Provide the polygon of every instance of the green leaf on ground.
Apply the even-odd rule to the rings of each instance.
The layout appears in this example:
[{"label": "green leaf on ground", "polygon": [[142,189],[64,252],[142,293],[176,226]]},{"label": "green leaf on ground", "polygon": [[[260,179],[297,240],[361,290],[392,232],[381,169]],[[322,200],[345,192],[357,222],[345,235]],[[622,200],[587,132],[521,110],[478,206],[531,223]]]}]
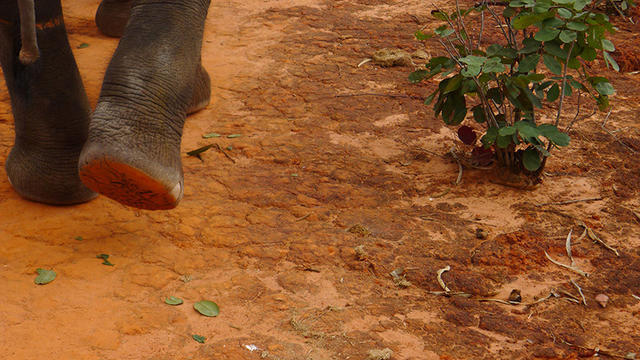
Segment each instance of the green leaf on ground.
[{"label": "green leaf on ground", "polygon": [[82,241],[83,239],[83,237],[81,236],[76,236],[74,239],[78,241]]},{"label": "green leaf on ground", "polygon": [[215,133],[209,133],[204,135],[201,137],[205,139],[211,138],[214,138],[221,137],[221,134]]},{"label": "green leaf on ground", "polygon": [[219,309],[218,305],[214,302],[207,300],[203,300],[194,304],[194,308],[200,313],[205,316],[214,317],[218,315],[219,313]]},{"label": "green leaf on ground", "polygon": [[226,136],[228,137],[226,138],[237,138],[242,136],[242,134],[231,134]]},{"label": "green leaf on ground", "polygon": [[81,49],[89,47],[89,44],[87,43],[83,43],[85,42],[82,43],[76,47],[79,49]]},{"label": "green leaf on ground", "polygon": [[56,277],[56,272],[53,270],[48,270],[39,268],[36,270],[38,274],[39,275],[35,278],[34,282],[39,285],[42,285],[47,284],[54,280]]},{"label": "green leaf on ground", "polygon": [[108,260],[109,256],[108,254],[100,254],[95,256],[97,257],[95,258],[99,258],[103,259],[103,260],[102,264],[105,265],[110,266],[114,266],[114,264],[113,264]]},{"label": "green leaf on ground", "polygon": [[166,304],[175,306],[183,304],[183,300],[179,298],[172,296],[171,296],[167,298],[166,297],[164,301]]},{"label": "green leaf on ground", "polygon": [[193,333],[192,337],[194,340],[200,343],[205,343],[206,339],[206,337],[200,335],[194,334]]},{"label": "green leaf on ground", "polygon": [[214,146],[214,144],[211,144],[204,146],[194,150],[187,152],[188,157],[189,156],[193,156],[199,158],[200,158],[200,155]]}]

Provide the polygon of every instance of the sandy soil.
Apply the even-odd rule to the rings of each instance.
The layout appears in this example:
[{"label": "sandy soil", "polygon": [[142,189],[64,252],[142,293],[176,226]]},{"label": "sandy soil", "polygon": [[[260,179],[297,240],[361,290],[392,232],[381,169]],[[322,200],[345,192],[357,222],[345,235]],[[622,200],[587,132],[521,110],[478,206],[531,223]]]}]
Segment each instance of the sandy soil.
[{"label": "sandy soil", "polygon": [[[213,100],[207,108],[187,120],[183,142],[186,192],[183,202],[173,211],[149,212],[127,208],[103,197],[76,207],[51,207],[22,200],[11,188],[3,172],[0,177],[0,351],[2,359],[367,359],[369,350],[390,348],[394,359],[589,359],[597,347],[617,356],[640,351],[640,303],[632,294],[640,295],[640,220],[632,213],[640,211],[640,123],[640,74],[610,74],[618,91],[612,100],[614,107],[606,126],[625,146],[601,129],[604,113],[582,118],[571,134],[572,146],[550,159],[544,183],[534,192],[499,185],[482,171],[464,169],[461,185],[453,185],[459,167],[446,154],[456,138],[420,101],[435,84],[410,85],[406,80],[411,67],[380,68],[370,63],[358,68],[357,64],[382,47],[397,47],[412,51],[420,47],[411,34],[429,20],[430,2],[382,0],[213,0],[206,27],[203,60],[213,79]],[[99,35],[92,20],[97,0],[65,1],[67,28],[91,102],[95,105],[105,67],[118,41]],[[519,289],[526,304],[561,290],[579,296],[570,279],[581,285],[588,305],[575,304],[562,296],[528,307],[478,301],[484,298],[506,299],[512,289]],[[0,83],[0,166],[13,143],[13,124],[6,87]],[[590,273],[588,279],[550,263],[543,252],[566,264],[565,237],[571,228],[574,232],[573,254],[577,266]],[[441,276],[452,290],[473,294],[472,299],[431,295],[440,288],[435,273],[448,265],[452,269]],[[620,256],[587,239],[578,240],[581,220],[620,252]],[[193,310],[194,302],[204,299],[216,301],[222,310],[217,318],[203,317]],[[37,268],[54,268],[58,278],[44,287],[33,284]],[[212,149],[199,159],[186,156],[187,151],[215,142],[228,154]],[[402,267],[410,287],[398,287],[389,272]],[[598,197],[602,200],[561,205],[537,205],[552,202]],[[624,25],[614,41],[629,41],[632,25]],[[163,303],[164,297],[182,297],[186,303],[176,308]],[[611,298],[607,307],[602,309],[593,298],[602,292]],[[241,137],[202,139],[202,135],[213,132]],[[109,254],[113,267],[101,265],[100,253]],[[193,333],[207,337],[204,345],[192,340]],[[479,228],[489,234],[484,240],[475,236]]]}]

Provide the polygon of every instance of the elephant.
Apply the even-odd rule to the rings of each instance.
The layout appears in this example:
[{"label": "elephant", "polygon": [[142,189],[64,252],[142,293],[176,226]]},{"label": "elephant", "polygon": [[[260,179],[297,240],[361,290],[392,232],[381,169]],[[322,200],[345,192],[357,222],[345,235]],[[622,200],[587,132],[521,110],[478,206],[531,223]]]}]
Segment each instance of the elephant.
[{"label": "elephant", "polygon": [[207,106],[210,98],[210,77],[201,64],[201,49],[204,25],[210,0],[173,0],[169,3],[150,0],[102,0],[95,18],[100,30],[111,36],[122,36],[106,71],[96,108],[92,114],[80,76],[67,39],[60,0],[37,0],[33,8],[33,0],[13,0],[0,3],[0,60],[8,89],[15,121],[15,142],[6,161],[5,167],[9,181],[18,194],[27,199],[52,205],[67,205],[90,201],[99,193],[129,206],[150,210],[175,208],[183,195],[184,184],[180,152],[182,131],[186,116]]}]

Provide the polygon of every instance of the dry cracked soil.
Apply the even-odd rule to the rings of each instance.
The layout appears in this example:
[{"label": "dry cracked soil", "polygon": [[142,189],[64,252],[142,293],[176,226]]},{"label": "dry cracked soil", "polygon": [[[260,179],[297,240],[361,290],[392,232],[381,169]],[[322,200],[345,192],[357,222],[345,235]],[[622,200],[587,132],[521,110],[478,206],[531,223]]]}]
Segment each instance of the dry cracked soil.
[{"label": "dry cracked soil", "polygon": [[[380,67],[372,63],[357,65],[378,49],[393,48],[439,54],[437,43],[420,44],[412,36],[416,29],[434,24],[430,13],[436,5],[451,10],[454,2],[406,0],[213,0],[208,14],[202,60],[212,78],[213,99],[207,108],[187,119],[182,145],[186,187],[184,199],[176,210],[151,212],[128,208],[103,197],[79,206],[51,207],[20,199],[2,173],[0,181],[0,359],[195,359],[374,359],[371,350],[391,349],[391,359],[534,359],[621,358],[640,351],[640,299],[640,259],[640,122],[640,76],[638,72],[638,27],[618,18],[620,30],[613,38],[623,73],[605,71],[616,88],[612,111],[603,129],[606,113],[585,114],[571,131],[572,143],[567,150],[553,153],[542,184],[532,191],[511,187],[480,170],[464,168],[461,185],[454,185],[459,167],[447,154],[456,141],[454,130],[442,126],[422,100],[435,86],[435,81],[412,86],[406,78],[413,66]],[[118,40],[101,36],[93,23],[96,0],[76,0],[63,2],[69,36],[91,103],[95,105],[104,71]],[[0,166],[13,143],[13,120],[6,86],[0,83]],[[565,239],[571,228],[574,232],[572,251],[577,266],[590,274],[587,278],[550,263],[544,253],[566,264]],[[195,312],[192,304],[207,298],[220,305],[220,316],[211,319]],[[34,285],[37,268],[54,269],[59,276],[48,285]],[[533,305],[507,305],[486,299],[506,300],[513,289],[520,290],[523,304],[553,296]],[[439,296],[438,270],[450,266],[441,279],[452,290],[473,296]],[[620,256],[583,236],[581,221],[618,252]],[[185,153],[207,144],[219,144],[196,159]],[[169,296],[184,298],[184,305],[170,307],[162,301]],[[572,281],[581,286],[587,305],[569,300],[580,295]],[[599,293],[610,298],[605,309],[594,300]],[[112,266],[104,266],[98,254],[109,254]],[[561,204],[549,203],[590,198],[598,200]],[[207,338],[203,345],[193,340],[194,333]],[[222,137],[204,139],[211,132]]]}]

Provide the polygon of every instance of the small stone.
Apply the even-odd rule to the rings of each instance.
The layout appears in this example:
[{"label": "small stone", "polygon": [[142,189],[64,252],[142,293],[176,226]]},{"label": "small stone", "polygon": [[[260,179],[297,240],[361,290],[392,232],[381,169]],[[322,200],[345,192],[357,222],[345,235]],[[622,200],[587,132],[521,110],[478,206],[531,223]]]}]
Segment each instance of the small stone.
[{"label": "small stone", "polygon": [[412,64],[411,56],[406,51],[399,49],[384,48],[375,52],[372,56],[373,62],[378,65],[385,67],[398,66],[407,66]]},{"label": "small stone", "polygon": [[357,246],[354,249],[356,256],[357,259],[362,261],[367,259],[367,254],[364,248],[364,245],[362,244]]},{"label": "small stone", "polygon": [[393,354],[392,350],[388,348],[386,348],[381,350],[377,349],[371,350],[368,351],[368,359],[371,360],[386,360],[390,359]]},{"label": "small stone", "polygon": [[510,302],[515,303],[519,303],[522,301],[521,292],[519,289],[513,289],[510,294],[508,300]]},{"label": "small stone", "polygon": [[419,49],[414,52],[410,55],[414,58],[425,60],[427,60],[431,58],[431,55],[427,52],[421,49]]},{"label": "small stone", "polygon": [[598,304],[604,308],[606,307],[609,300],[609,298],[607,295],[603,294],[598,294],[595,298],[596,302],[598,302]]},{"label": "small stone", "polygon": [[487,239],[488,235],[488,233],[487,231],[480,228],[477,228],[475,234],[477,239],[483,239],[481,240]]}]

